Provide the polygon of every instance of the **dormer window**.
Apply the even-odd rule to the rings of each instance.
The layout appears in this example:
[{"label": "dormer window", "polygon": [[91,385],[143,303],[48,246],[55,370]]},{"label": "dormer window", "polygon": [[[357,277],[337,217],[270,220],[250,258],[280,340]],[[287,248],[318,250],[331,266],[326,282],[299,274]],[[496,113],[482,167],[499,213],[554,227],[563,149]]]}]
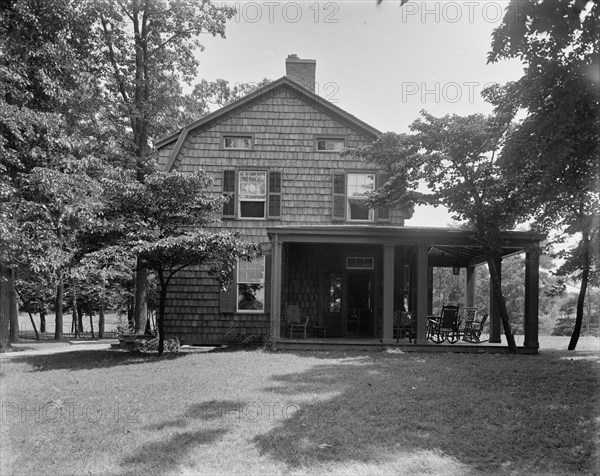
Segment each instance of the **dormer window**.
[{"label": "dormer window", "polygon": [[344,139],[334,138],[317,138],[316,141],[316,150],[320,152],[340,152],[344,148],[345,144]]},{"label": "dormer window", "polygon": [[225,149],[240,150],[252,150],[252,136],[240,135],[224,135],[223,138],[223,146]]}]

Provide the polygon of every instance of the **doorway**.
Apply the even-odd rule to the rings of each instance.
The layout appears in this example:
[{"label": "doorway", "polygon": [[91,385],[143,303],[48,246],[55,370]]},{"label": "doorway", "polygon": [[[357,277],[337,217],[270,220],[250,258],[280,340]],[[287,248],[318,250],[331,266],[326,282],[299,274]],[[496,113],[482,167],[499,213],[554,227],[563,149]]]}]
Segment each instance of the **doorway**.
[{"label": "doorway", "polygon": [[346,335],[350,337],[369,337],[373,336],[373,311],[374,307],[373,298],[373,275],[372,271],[350,271],[347,273],[346,314]]}]

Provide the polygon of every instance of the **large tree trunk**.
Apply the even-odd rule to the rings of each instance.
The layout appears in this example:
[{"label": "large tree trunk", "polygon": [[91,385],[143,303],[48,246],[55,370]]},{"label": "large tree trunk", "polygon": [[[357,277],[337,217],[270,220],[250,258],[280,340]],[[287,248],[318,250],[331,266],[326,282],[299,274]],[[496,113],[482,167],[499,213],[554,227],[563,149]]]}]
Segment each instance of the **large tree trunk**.
[{"label": "large tree trunk", "polygon": [[83,312],[82,308],[80,304],[78,304],[77,307],[77,324],[80,335],[84,332],[83,317]]},{"label": "large tree trunk", "polygon": [[55,333],[54,340],[61,340],[63,336],[63,309],[64,287],[64,283],[61,275],[58,282],[55,300]]},{"label": "large tree trunk", "polygon": [[159,282],[160,290],[159,301],[158,320],[157,324],[159,337],[158,354],[162,355],[164,348],[164,342],[165,338],[164,333],[164,313],[169,279],[165,280],[162,271],[157,271]]},{"label": "large tree trunk", "polygon": [[144,333],[147,317],[147,269],[139,266],[139,263],[136,272],[134,294],[135,301],[134,304],[134,333],[139,334]]},{"label": "large tree trunk", "polygon": [[11,302],[10,293],[10,287],[9,283],[10,269],[0,263],[0,351],[8,351],[11,347],[9,338],[10,318],[10,306]]},{"label": "large tree trunk", "polygon": [[95,339],[94,333],[93,318],[93,314],[91,313],[89,314],[90,328],[91,338],[94,339]]},{"label": "large tree trunk", "polygon": [[103,339],[104,337],[105,318],[104,311],[104,303],[102,300],[100,303],[99,313],[98,332],[98,339]]},{"label": "large tree trunk", "polygon": [[508,313],[505,300],[502,291],[501,284],[496,266],[496,259],[494,255],[490,253],[486,253],[486,258],[489,270],[491,282],[492,282],[492,289],[495,299],[498,304],[501,318],[510,353],[517,354],[518,352],[513,334],[510,325]]},{"label": "large tree trunk", "polygon": [[583,320],[584,306],[589,277],[590,265],[590,239],[588,230],[583,230],[581,243],[583,256],[582,255],[583,263],[581,281],[577,304],[575,326],[568,346],[568,350],[575,350],[580,334]]},{"label": "large tree trunk", "polygon": [[19,329],[18,310],[18,306],[15,282],[15,275],[14,268],[9,269],[10,302],[9,333],[9,338],[11,343],[15,343],[19,342]]},{"label": "large tree trunk", "polygon": [[45,333],[46,331],[46,311],[44,310],[39,313],[40,317],[40,331],[41,333]]}]

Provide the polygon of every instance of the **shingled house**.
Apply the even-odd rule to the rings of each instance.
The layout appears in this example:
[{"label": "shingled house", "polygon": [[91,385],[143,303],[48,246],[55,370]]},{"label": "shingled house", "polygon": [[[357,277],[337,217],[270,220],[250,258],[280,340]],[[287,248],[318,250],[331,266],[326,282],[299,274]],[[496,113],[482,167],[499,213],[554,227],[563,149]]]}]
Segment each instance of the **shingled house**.
[{"label": "shingled house", "polygon": [[[167,303],[165,329],[168,335],[177,335],[184,344],[224,344],[233,335],[271,336],[274,342],[285,342],[285,314],[291,306],[310,319],[309,332],[330,338],[372,338],[384,343],[393,341],[393,310],[408,309],[418,315],[417,344],[425,344],[426,313],[431,312],[430,274],[433,266],[465,266],[468,271],[466,304],[473,301],[473,268],[482,263],[481,254],[467,232],[447,229],[406,227],[404,222],[412,216],[412,210],[369,209],[363,205],[366,195],[386,180],[384,171],[351,156],[340,157],[340,150],[368,144],[381,132],[315,94],[316,62],[291,55],[286,59],[286,75],[237,101],[199,119],[157,143],[161,163],[166,170],[193,171],[201,168],[214,177],[214,192],[231,197],[223,209],[219,228],[242,231],[248,240],[263,243],[264,256],[250,263],[239,262],[230,291],[222,294],[217,284],[199,269],[180,273],[172,284]],[[505,254],[528,252],[526,285],[529,298],[525,321],[526,347],[537,350],[537,254],[538,234],[507,232]],[[492,342],[500,340],[500,322],[492,304],[491,315]]]}]

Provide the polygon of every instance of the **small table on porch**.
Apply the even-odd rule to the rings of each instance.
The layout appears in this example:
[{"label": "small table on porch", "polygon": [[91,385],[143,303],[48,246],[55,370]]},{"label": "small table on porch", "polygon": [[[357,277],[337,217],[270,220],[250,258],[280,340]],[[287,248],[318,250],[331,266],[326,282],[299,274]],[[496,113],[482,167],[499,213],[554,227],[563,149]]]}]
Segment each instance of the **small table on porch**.
[{"label": "small table on porch", "polygon": [[326,326],[312,326],[312,333],[313,337],[321,337],[326,338],[326,334],[327,328]]}]

